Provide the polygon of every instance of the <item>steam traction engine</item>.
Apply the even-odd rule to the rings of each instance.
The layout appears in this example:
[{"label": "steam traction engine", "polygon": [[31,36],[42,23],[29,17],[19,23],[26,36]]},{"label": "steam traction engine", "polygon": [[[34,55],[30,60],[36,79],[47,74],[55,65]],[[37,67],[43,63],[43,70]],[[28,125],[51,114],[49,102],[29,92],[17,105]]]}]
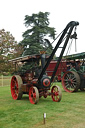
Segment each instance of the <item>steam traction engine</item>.
[{"label": "steam traction engine", "polygon": [[[69,71],[65,72],[62,78],[62,85],[65,91],[68,92],[72,92],[70,93],[75,92],[77,92],[79,88],[81,91],[85,91],[85,62],[84,57],[85,59],[85,53],[78,53],[80,54],[75,54],[71,56],[73,57],[69,56],[68,57],[67,59],[70,60],[71,64],[71,69],[70,67]],[[76,61],[73,61],[74,60]]]},{"label": "steam traction engine", "polygon": [[[11,60],[12,61],[16,63],[19,62],[23,62],[27,61],[29,63],[31,61],[35,61],[41,59],[42,69],[39,69],[39,67],[36,67],[34,70],[26,71],[26,73],[22,74],[14,75],[11,80],[11,94],[14,100],[18,100],[21,99],[23,94],[27,94],[29,95],[29,99],[32,104],[36,104],[39,100],[40,97],[43,96],[46,98],[48,95],[51,96],[53,101],[58,102],[61,100],[62,95],[60,87],[56,85],[57,86],[52,86],[52,88],[51,89],[51,84],[53,81],[57,70],[61,60],[66,47],[73,30],[79,23],[74,21],[70,21],[62,32],[60,37],[54,49],[51,54],[48,58],[46,62],[45,61],[45,54],[43,52],[39,55],[35,55],[22,57]],[[49,77],[45,74],[46,70],[49,65],[49,64],[53,58],[53,57],[55,54],[60,45],[64,40],[64,42],[59,58],[58,56],[58,61],[54,69],[54,71],[50,79]]]}]

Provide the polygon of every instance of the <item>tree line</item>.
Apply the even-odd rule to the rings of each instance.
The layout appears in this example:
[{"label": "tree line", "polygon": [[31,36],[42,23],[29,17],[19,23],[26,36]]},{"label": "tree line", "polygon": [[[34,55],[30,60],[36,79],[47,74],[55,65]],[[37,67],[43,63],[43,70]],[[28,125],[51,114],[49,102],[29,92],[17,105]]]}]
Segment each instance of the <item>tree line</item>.
[{"label": "tree line", "polygon": [[39,54],[41,50],[46,50],[46,53],[49,54],[51,53],[53,49],[52,45],[49,40],[50,39],[55,39],[56,31],[54,27],[49,27],[50,23],[48,18],[50,13],[48,12],[42,13],[44,12],[40,12],[36,14],[33,13],[30,17],[29,15],[25,15],[24,22],[25,25],[27,30],[23,33],[22,38],[23,36],[23,40],[19,42],[18,43],[10,32],[5,31],[5,29],[0,30],[0,74],[9,74],[11,71],[11,74],[14,70],[12,67],[12,70],[9,62],[8,64],[8,60],[22,56],[35,54]]}]

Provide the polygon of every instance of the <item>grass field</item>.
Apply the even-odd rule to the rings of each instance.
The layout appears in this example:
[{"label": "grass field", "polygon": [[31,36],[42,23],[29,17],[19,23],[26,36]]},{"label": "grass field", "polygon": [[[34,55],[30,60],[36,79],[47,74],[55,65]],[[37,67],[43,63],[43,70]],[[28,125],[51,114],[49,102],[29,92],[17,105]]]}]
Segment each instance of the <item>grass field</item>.
[{"label": "grass field", "polygon": [[[46,99],[42,97],[39,100],[38,104],[34,105],[29,102],[28,97],[27,95],[23,95],[23,96],[22,100],[14,100],[12,99],[9,86],[0,87],[0,128],[85,128],[85,92],[69,93],[65,92],[62,88],[61,83],[56,83],[61,87],[62,91],[62,98],[61,102],[53,102],[51,98],[52,97],[47,97]],[[43,123],[43,113],[46,113],[46,124]]]}]

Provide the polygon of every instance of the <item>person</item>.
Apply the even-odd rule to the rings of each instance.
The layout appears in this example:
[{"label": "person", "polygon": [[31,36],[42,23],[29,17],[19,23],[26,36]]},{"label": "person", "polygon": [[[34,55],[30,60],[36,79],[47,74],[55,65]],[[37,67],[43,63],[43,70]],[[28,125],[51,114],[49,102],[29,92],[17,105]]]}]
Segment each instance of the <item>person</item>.
[{"label": "person", "polygon": [[67,67],[67,71],[71,70],[70,69],[70,65],[71,67],[70,62],[68,62],[66,63]]},{"label": "person", "polygon": [[80,69],[80,65],[81,65],[80,61],[76,61],[76,65],[75,68],[78,72]]}]

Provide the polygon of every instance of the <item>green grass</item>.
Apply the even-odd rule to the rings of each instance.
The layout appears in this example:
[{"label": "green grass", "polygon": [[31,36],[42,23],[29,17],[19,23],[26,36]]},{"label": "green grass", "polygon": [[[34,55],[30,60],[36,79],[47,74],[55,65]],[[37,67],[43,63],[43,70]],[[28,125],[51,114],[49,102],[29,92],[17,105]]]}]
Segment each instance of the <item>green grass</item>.
[{"label": "green grass", "polygon": [[[46,99],[42,97],[41,99],[40,97],[38,104],[34,105],[29,102],[28,97],[27,95],[23,95],[23,96],[22,100],[14,100],[12,99],[9,86],[0,87],[0,128],[84,128],[85,126],[85,92],[69,93],[65,92],[62,88],[61,83],[56,83],[61,87],[62,91],[62,98],[61,102],[53,102],[50,96],[49,95]],[[43,121],[43,115],[44,111],[47,115],[46,119],[46,123],[44,126]]]}]

